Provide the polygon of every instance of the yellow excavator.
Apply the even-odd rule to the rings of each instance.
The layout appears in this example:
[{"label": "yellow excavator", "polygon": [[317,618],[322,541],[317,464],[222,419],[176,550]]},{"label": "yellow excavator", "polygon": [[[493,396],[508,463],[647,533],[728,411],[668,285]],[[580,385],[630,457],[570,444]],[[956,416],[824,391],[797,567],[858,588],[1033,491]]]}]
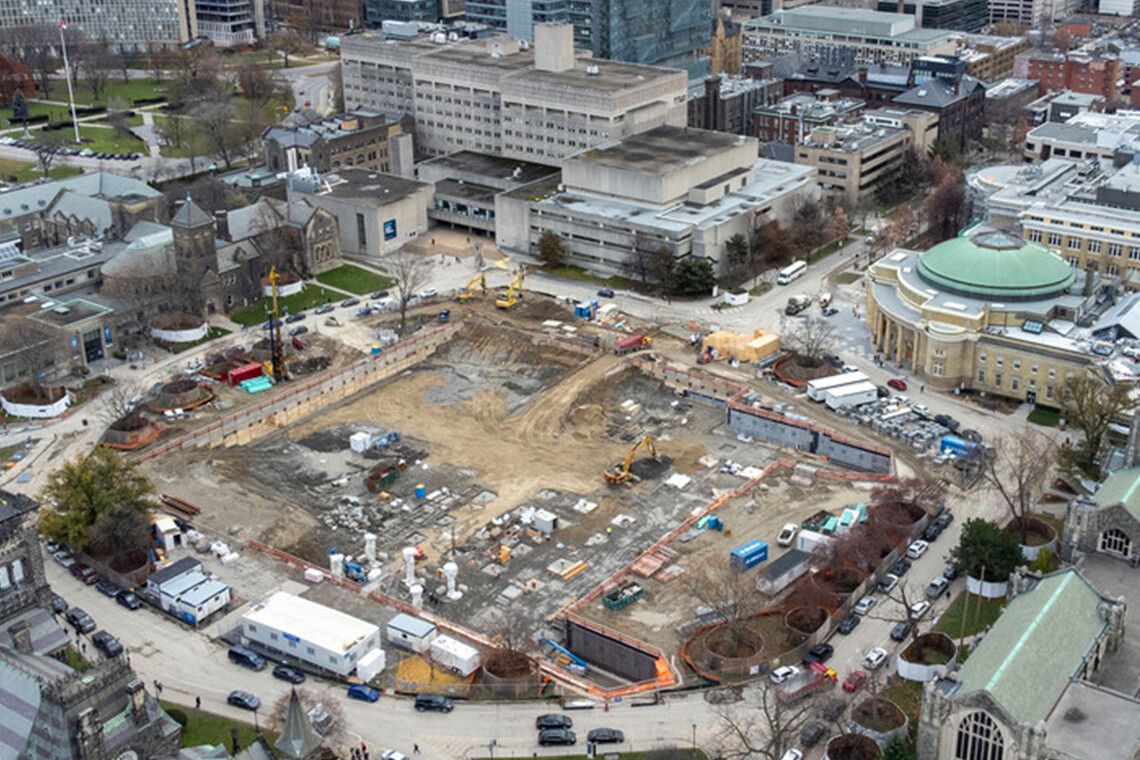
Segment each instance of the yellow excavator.
[{"label": "yellow excavator", "polygon": [[484,295],[486,292],[486,273],[481,273],[469,281],[466,286],[458,290],[457,296],[458,300],[463,301],[474,298],[476,295],[474,288],[477,283],[479,284],[481,289],[478,295]]},{"label": "yellow excavator", "polygon": [[617,485],[626,483],[636,480],[636,476],[631,472],[630,467],[637,453],[644,447],[648,446],[651,456],[655,458],[658,456],[652,436],[645,436],[631,449],[624,461],[605,471],[604,476],[607,483],[611,485]]},{"label": "yellow excavator", "polygon": [[499,294],[495,303],[496,307],[503,309],[511,309],[518,305],[523,296],[523,281],[525,277],[525,270],[520,272],[512,281],[506,291]]}]

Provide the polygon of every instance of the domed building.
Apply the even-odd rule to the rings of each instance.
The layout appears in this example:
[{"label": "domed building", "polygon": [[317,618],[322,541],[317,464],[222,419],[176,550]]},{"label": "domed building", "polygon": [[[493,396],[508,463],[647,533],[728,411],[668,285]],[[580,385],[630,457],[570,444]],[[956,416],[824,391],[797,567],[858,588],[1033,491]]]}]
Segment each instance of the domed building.
[{"label": "domed building", "polygon": [[898,249],[879,260],[869,268],[867,320],[876,353],[885,361],[903,367],[932,388],[944,390],[959,388],[1046,404],[1059,404],[1059,387],[1065,378],[1095,363],[1088,330],[1078,326],[1094,306],[1100,282],[1096,272],[1079,272],[1049,248],[997,230],[949,239],[923,252]]}]

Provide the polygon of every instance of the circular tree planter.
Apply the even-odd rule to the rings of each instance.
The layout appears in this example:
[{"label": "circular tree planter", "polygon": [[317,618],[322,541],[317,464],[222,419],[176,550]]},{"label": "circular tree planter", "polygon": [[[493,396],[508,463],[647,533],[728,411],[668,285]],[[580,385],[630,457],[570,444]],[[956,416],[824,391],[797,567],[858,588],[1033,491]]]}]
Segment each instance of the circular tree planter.
[{"label": "circular tree planter", "polygon": [[885,743],[893,733],[905,730],[908,722],[906,715],[898,705],[888,699],[869,697],[863,700],[851,711],[848,723],[850,727],[856,734],[869,739],[877,745]]},{"label": "circular tree planter", "polygon": [[157,438],[161,431],[155,424],[137,413],[133,413],[119,419],[112,423],[101,440],[102,445],[121,450],[133,450]]},{"label": "circular tree planter", "polygon": [[991,599],[1007,596],[1007,581],[995,582],[987,581],[983,583],[980,579],[967,575],[966,580],[966,589],[972,594]]},{"label": "circular tree planter", "polygon": [[475,685],[472,691],[485,698],[492,699],[520,699],[533,697],[540,680],[540,673],[534,660],[524,653],[516,651],[499,649],[486,653],[483,660],[480,683]]},{"label": "circular tree planter", "polygon": [[681,655],[692,666],[707,678],[718,681],[746,677],[754,673],[766,659],[765,640],[762,634],[748,622],[742,621],[732,627],[722,623],[700,630],[682,645]]},{"label": "circular tree planter", "polygon": [[929,632],[918,637],[918,645],[912,642],[896,658],[898,677],[913,681],[925,682],[944,675],[953,665],[957,652],[957,646],[948,635],[938,632]]},{"label": "circular tree planter", "polygon": [[[1026,518],[1027,528],[1027,542],[1021,544],[1023,554],[1028,562],[1035,561],[1042,550],[1047,548],[1055,554],[1057,550],[1057,534],[1054,528],[1047,523],[1037,518],[1030,516]],[[1015,518],[1004,527],[1006,531],[1017,536],[1021,541],[1021,528],[1020,521]]]},{"label": "circular tree planter", "polygon": [[209,325],[200,317],[178,312],[157,314],[150,322],[150,334],[152,339],[166,343],[174,344],[194,342],[205,338],[208,333]]},{"label": "circular tree planter", "polygon": [[5,413],[13,417],[42,419],[58,417],[64,413],[74,399],[64,386],[43,387],[23,383],[0,392],[0,405]]},{"label": "circular tree planter", "polygon": [[824,625],[830,616],[826,608],[819,606],[802,606],[789,611],[785,616],[785,625],[794,636],[808,637]]},{"label": "circular tree planter", "polygon": [[879,760],[882,755],[882,750],[874,740],[866,736],[855,734],[847,734],[834,737],[826,746],[825,760]]},{"label": "circular tree planter", "polygon": [[773,366],[773,372],[778,379],[798,388],[806,387],[808,381],[837,374],[829,364],[821,360],[814,362],[803,357],[793,355],[779,360]]},{"label": "circular tree planter", "polygon": [[[294,273],[291,272],[279,273],[277,281],[277,291],[278,297],[290,296],[301,292],[303,287],[303,283],[300,277]],[[261,278],[261,283],[264,296],[273,296],[273,289],[268,276]]]}]

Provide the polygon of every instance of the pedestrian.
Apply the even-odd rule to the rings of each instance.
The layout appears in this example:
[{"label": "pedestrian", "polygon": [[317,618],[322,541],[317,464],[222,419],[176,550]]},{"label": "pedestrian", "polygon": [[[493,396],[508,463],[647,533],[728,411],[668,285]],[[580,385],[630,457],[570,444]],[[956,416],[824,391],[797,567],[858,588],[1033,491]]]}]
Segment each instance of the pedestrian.
[{"label": "pedestrian", "polygon": [[920,384],[920,392],[924,392],[924,384]]},{"label": "pedestrian", "polygon": [[154,682],[155,691],[158,696],[161,696],[163,688],[162,683],[156,679]]},{"label": "pedestrian", "polygon": [[413,751],[415,755],[420,753],[420,749],[418,743],[414,743],[414,747]]},{"label": "pedestrian", "polygon": [[85,642],[81,642],[81,652],[86,655],[86,644]]},{"label": "pedestrian", "polygon": [[195,705],[195,709],[200,710],[201,708],[201,700],[200,696],[196,696]]}]

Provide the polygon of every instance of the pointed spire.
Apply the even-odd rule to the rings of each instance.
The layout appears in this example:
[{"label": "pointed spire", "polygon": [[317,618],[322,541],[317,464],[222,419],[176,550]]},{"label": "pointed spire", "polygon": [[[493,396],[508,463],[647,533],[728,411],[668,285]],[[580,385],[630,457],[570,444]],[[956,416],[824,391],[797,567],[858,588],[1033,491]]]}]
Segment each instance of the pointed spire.
[{"label": "pointed spire", "polygon": [[321,746],[322,738],[313,727],[301,704],[295,688],[293,687],[282,731],[275,745],[279,757],[285,760],[305,760],[316,755],[316,751]]}]

